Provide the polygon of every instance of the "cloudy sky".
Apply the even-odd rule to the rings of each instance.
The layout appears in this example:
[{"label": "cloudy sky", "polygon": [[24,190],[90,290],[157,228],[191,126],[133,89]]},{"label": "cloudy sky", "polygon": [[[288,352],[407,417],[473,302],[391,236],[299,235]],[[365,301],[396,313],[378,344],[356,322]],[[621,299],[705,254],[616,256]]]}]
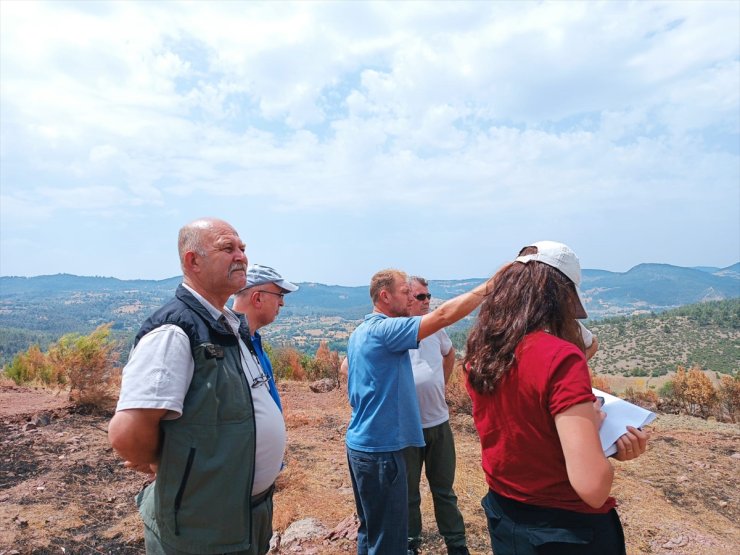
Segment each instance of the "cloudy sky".
[{"label": "cloudy sky", "polygon": [[225,218],[239,230],[251,261],[274,266],[291,280],[350,285],[365,284],[377,269],[393,266],[434,279],[483,277],[514,256],[519,247],[542,238],[567,242],[579,255],[584,267],[623,271],[643,262],[725,267],[740,259],[740,3],[735,1],[623,2],[42,2],[3,0],[0,4],[0,275],[29,275],[60,273],[155,279],[177,276],[176,233],[183,224],[204,214]]}]

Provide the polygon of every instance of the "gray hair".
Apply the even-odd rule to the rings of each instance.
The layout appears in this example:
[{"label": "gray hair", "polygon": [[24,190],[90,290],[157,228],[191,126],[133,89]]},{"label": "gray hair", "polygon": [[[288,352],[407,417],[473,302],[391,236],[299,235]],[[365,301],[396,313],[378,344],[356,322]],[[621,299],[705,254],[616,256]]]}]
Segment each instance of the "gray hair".
[{"label": "gray hair", "polygon": [[408,279],[408,283],[410,287],[415,281],[424,287],[428,287],[429,283],[426,279],[420,276],[409,276]]},{"label": "gray hair", "polygon": [[214,220],[211,218],[201,218],[183,226],[180,230],[178,236],[178,250],[181,266],[184,269],[185,256],[187,252],[194,252],[200,256],[205,257],[207,253],[203,245],[204,232],[209,231],[213,226]]}]

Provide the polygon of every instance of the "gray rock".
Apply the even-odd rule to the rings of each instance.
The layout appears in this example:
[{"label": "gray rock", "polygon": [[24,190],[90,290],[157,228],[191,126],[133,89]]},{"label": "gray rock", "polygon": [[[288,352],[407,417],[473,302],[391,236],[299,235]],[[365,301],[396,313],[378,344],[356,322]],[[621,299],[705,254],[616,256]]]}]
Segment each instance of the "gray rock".
[{"label": "gray rock", "polygon": [[343,538],[353,541],[357,539],[357,535],[359,526],[359,520],[356,514],[352,514],[344,519],[331,531],[325,536],[325,540],[334,541]]},{"label": "gray rock", "polygon": [[41,412],[34,415],[31,419],[31,423],[35,424],[38,427],[42,427],[46,426],[50,424],[52,418],[50,414],[45,412]]},{"label": "gray rock", "polygon": [[310,390],[316,393],[324,393],[335,389],[337,385],[335,380],[328,378],[324,378],[314,382],[309,385]]},{"label": "gray rock", "polygon": [[314,518],[305,518],[292,523],[281,536],[280,543],[282,549],[293,543],[299,543],[304,540],[322,537],[326,534],[327,530],[320,521]]}]

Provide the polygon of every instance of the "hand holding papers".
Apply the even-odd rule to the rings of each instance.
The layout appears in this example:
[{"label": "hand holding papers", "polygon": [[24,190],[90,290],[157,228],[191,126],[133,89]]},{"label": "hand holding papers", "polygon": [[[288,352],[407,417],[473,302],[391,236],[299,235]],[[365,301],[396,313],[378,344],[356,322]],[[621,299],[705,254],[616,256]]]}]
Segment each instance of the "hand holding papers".
[{"label": "hand holding papers", "polygon": [[617,452],[616,442],[627,430],[627,425],[639,428],[654,421],[657,416],[652,412],[592,387],[595,396],[604,398],[604,403],[601,409],[607,416],[603,423],[599,432],[602,448],[606,456],[611,456]]}]

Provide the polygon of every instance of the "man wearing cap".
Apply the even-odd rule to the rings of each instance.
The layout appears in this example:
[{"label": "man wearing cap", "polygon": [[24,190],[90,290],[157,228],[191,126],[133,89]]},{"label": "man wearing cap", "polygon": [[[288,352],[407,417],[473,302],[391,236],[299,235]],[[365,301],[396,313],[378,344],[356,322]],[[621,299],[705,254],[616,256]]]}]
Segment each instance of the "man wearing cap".
[{"label": "man wearing cap", "polygon": [[233,309],[245,315],[247,320],[251,340],[264,373],[269,379],[270,394],[282,412],[282,407],[278,391],[275,382],[271,361],[264,351],[261,338],[258,330],[274,321],[284,303],[284,296],[289,293],[297,291],[299,287],[283,278],[277,271],[270,267],[257,264],[248,266],[246,286],[236,293]]},{"label": "man wearing cap", "polygon": [[357,555],[392,555],[406,553],[408,541],[408,509],[406,467],[403,450],[408,447],[424,447],[424,439],[408,349],[415,349],[421,340],[461,319],[481,304],[490,286],[488,281],[466,293],[445,302],[432,313],[410,317],[412,299],[406,273],[390,268],[376,273],[371,280],[370,288],[373,310],[353,332],[348,343],[348,391],[352,412],[346,435],[347,455],[357,513],[360,521],[357,543]]},{"label": "man wearing cap", "polygon": [[144,524],[145,544],[147,555],[214,554],[265,555],[272,533],[272,486],[280,471],[285,451],[286,433],[282,414],[271,398],[267,383],[250,341],[245,319],[224,306],[231,295],[245,286],[247,266],[244,244],[232,226],[222,220],[202,218],[184,226],[179,232],[178,247],[184,278],[174,297],[145,321],[134,340],[134,348],[124,369],[117,411],[109,425],[109,440],[128,468],[157,476],[136,498]]},{"label": "man wearing cap", "polygon": [[[445,387],[454,368],[455,360],[455,350],[446,330],[442,329],[420,341],[418,348],[409,351],[419,407],[425,447],[407,447],[404,452],[407,467],[409,524],[408,529],[408,552],[416,554],[421,543],[422,521],[420,506],[421,500],[419,486],[423,466],[432,494],[436,524],[450,555],[469,555],[466,545],[464,520],[457,504],[457,498],[453,488],[456,464],[456,457],[454,440],[449,422],[449,411],[445,397]],[[412,297],[411,316],[422,316],[429,313],[431,296],[428,287],[428,281],[422,277],[413,276],[408,279]]]}]

